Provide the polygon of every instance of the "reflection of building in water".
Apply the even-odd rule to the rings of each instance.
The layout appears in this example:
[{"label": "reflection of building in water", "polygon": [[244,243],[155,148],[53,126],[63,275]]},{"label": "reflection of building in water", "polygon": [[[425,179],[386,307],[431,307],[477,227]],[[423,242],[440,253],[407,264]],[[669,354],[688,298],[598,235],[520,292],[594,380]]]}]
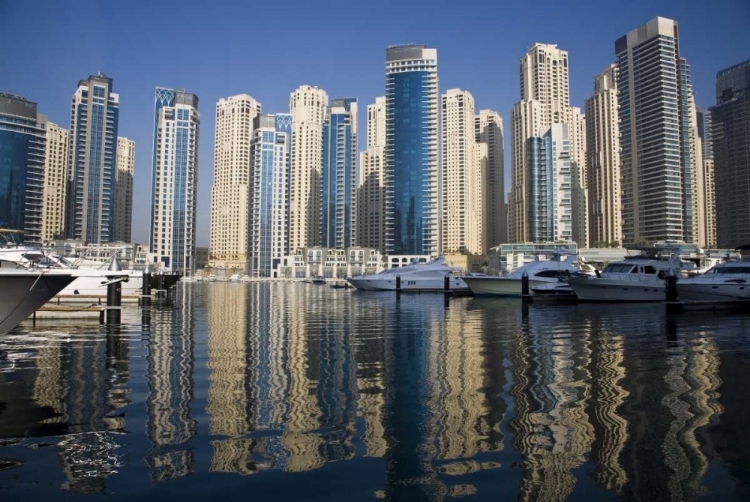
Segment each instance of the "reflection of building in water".
[{"label": "reflection of building in water", "polygon": [[53,416],[44,422],[60,424],[69,435],[59,445],[62,468],[68,478],[62,487],[82,493],[98,493],[103,491],[105,480],[119,464],[119,457],[115,454],[117,446],[111,433],[124,430],[125,422],[123,417],[111,417],[113,411],[128,404],[126,387],[128,378],[127,338],[120,335],[118,328],[109,328],[105,336],[87,336],[85,340],[48,341],[46,346],[38,349],[38,372],[33,388],[33,396],[37,403],[52,410]]},{"label": "reflection of building in water", "polygon": [[385,411],[384,416],[385,433],[388,443],[385,498],[389,500],[440,500],[446,495],[447,489],[438,478],[436,469],[432,464],[436,454],[435,439],[439,435],[430,416],[435,410],[428,408],[433,389],[435,365],[431,361],[433,346],[445,333],[443,298],[436,295],[400,295],[395,297],[389,296],[382,306],[388,317],[388,323],[385,329],[386,341]]},{"label": "reflection of building in water", "polygon": [[512,425],[518,433],[515,443],[516,450],[523,456],[524,476],[521,486],[521,500],[565,500],[573,491],[576,481],[571,471],[583,463],[593,441],[593,429],[586,412],[590,395],[590,376],[587,369],[590,353],[589,335],[585,332],[574,338],[570,338],[570,329],[556,313],[567,312],[550,308],[543,311],[532,309],[523,326],[521,339],[515,341],[512,354],[517,384],[512,392],[518,403],[518,414]]},{"label": "reflection of building in water", "polygon": [[193,472],[194,454],[190,451],[165,448],[187,443],[196,434],[196,421],[190,417],[190,406],[194,392],[193,374],[194,360],[193,322],[192,315],[193,287],[180,287],[173,291],[173,308],[161,308],[152,310],[150,341],[148,348],[148,377],[149,395],[147,399],[147,432],[153,446],[146,459],[151,469],[151,481],[156,482],[186,476]]},{"label": "reflection of building in water", "polygon": [[[460,308],[447,310],[444,330],[432,330],[429,339],[429,373],[427,381],[431,388],[429,392],[428,406],[432,414],[430,430],[436,432],[437,459],[470,458],[486,448],[489,431],[482,418],[486,413],[483,385],[481,322],[480,312],[468,312]],[[432,438],[427,438],[427,442],[432,442]]]},{"label": "reflection of building in water", "polygon": [[703,433],[706,426],[717,416],[721,414],[722,409],[717,400],[718,395],[717,390],[720,386],[718,350],[714,341],[704,334],[689,346],[669,358],[670,369],[665,377],[667,383],[672,392],[664,396],[661,403],[668,408],[674,418],[671,422],[662,446],[666,464],[670,467],[669,490],[674,499],[682,499],[695,498],[708,493],[701,481],[708,468],[708,461],[696,436]]},{"label": "reflection of building in water", "polygon": [[213,453],[210,471],[227,471],[242,473],[248,473],[246,465],[252,452],[248,450],[252,442],[243,438],[251,429],[249,375],[252,371],[252,363],[248,351],[248,294],[250,290],[245,285],[223,284],[210,284],[206,291],[208,315],[208,360],[207,365],[210,370],[206,411],[210,415],[209,434],[216,436],[224,436],[228,438],[212,441]]},{"label": "reflection of building in water", "polygon": [[618,412],[629,394],[619,384],[625,377],[625,370],[623,366],[624,354],[624,340],[610,331],[595,319],[587,324],[587,330],[597,334],[592,341],[591,371],[592,383],[591,399],[592,421],[595,432],[595,438],[592,448],[591,461],[597,465],[597,480],[605,488],[619,493],[627,482],[627,475],[620,462],[620,457],[628,439],[627,422]]},{"label": "reflection of building in water", "polygon": [[288,365],[290,380],[288,401],[289,405],[289,413],[287,423],[281,441],[289,456],[285,469],[294,472],[305,471],[319,467],[325,462],[320,451],[323,444],[322,438],[313,432],[321,425],[321,411],[318,405],[317,392],[317,381],[312,377],[319,362],[318,354],[311,353],[312,346],[308,341],[310,334],[315,328],[316,319],[312,312],[323,307],[324,302],[320,297],[323,288],[292,288],[286,291],[291,305],[304,305],[301,309],[296,308],[289,318]]},{"label": "reflection of building in water", "polygon": [[387,445],[383,421],[385,409],[385,337],[384,328],[387,317],[383,309],[369,309],[353,308],[352,313],[352,331],[357,334],[353,349],[356,366],[356,384],[358,393],[357,414],[362,417],[364,424],[364,431],[361,438],[366,448],[365,456],[376,457],[383,457],[387,451]]},{"label": "reflection of building in water", "polygon": [[[750,481],[747,476],[750,470],[750,400],[747,396],[747,383],[750,379],[750,366],[747,362],[746,342],[743,341],[743,351],[724,351],[718,356],[720,364],[715,376],[722,383],[718,389],[718,402],[723,412],[719,420],[714,420],[705,435],[706,441],[711,447],[715,460],[721,463],[732,478],[735,484],[726,490],[738,500],[750,500]],[[730,318],[710,336],[718,337],[720,331],[722,336],[746,336],[750,331],[750,321],[746,317]]]}]

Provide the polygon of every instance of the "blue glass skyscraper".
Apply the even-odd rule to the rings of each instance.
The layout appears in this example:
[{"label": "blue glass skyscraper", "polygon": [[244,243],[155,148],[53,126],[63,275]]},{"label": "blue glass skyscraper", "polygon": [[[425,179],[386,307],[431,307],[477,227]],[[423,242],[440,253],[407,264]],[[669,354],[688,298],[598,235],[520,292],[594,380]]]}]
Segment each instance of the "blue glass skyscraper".
[{"label": "blue glass skyscraper", "polygon": [[157,87],[155,93],[155,118],[152,190],[151,251],[154,255],[154,260],[162,267],[176,272],[189,273],[195,270],[195,244],[196,198],[198,167],[198,146],[200,122],[197,96],[180,90]]},{"label": "blue glass skyscraper", "polygon": [[386,254],[430,255],[439,253],[440,176],[438,156],[439,121],[438,98],[437,50],[421,45],[402,45],[388,48],[386,52],[386,93],[385,202]]},{"label": "blue glass skyscraper", "polygon": [[40,240],[44,175],[46,117],[37,113],[37,104],[16,96],[0,93],[0,227],[28,231],[25,241],[34,242]]},{"label": "blue glass skyscraper", "polygon": [[353,245],[356,240],[356,197],[354,196],[356,187],[357,127],[357,100],[353,98],[333,99],[323,126],[323,152],[321,220],[321,246],[328,248],[344,249]]},{"label": "blue glass skyscraper", "polygon": [[67,233],[70,238],[96,243],[112,241],[113,231],[113,216],[115,197],[116,145],[118,133],[119,96],[113,92],[113,80],[101,73],[80,81],[72,99],[70,164],[72,172],[69,201]]},{"label": "blue glass skyscraper", "polygon": [[250,175],[248,247],[249,259],[249,274],[254,277],[271,277],[282,257],[289,254],[289,244],[288,233],[290,157],[291,135],[291,115],[287,114],[259,115],[255,120],[254,130],[250,147],[251,171]]}]

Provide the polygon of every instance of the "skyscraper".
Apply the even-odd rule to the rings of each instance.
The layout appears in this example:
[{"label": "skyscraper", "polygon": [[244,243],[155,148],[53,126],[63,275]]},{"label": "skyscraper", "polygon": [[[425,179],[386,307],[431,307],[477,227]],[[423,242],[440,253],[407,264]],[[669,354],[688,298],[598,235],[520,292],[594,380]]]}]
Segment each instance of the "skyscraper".
[{"label": "skyscraper", "polygon": [[374,104],[367,105],[367,149],[360,154],[360,163],[357,196],[357,245],[377,249],[383,253],[385,249],[384,204],[385,177],[384,164],[384,155],[386,123],[386,101],[384,97],[377,97]]},{"label": "skyscraper", "polygon": [[134,168],[135,142],[123,137],[117,137],[117,144],[116,171],[116,186],[113,241],[130,242],[132,231],[132,213]]},{"label": "skyscraper", "polygon": [[507,226],[507,207],[505,203],[504,164],[504,136],[502,119],[497,112],[484,109],[475,118],[475,137],[478,144],[486,145],[486,154],[487,182],[485,206],[486,230],[486,241],[489,248],[508,241]]},{"label": "skyscraper", "polygon": [[487,153],[483,155],[475,134],[475,111],[474,98],[469,92],[458,89],[450,89],[441,96],[442,109],[442,249],[445,253],[465,251],[475,254],[484,254],[486,249],[485,220],[486,165]]},{"label": "skyscraper", "polygon": [[290,113],[292,117],[292,134],[290,192],[290,217],[289,228],[290,252],[294,253],[301,248],[321,245],[321,195],[323,140],[323,125],[328,105],[328,97],[325,91],[308,85],[303,85],[290,94]]},{"label": "skyscraper", "polygon": [[596,247],[622,241],[619,152],[620,148],[617,94],[617,83],[618,67],[612,63],[594,78],[594,94],[586,100],[587,181],[589,201],[589,240]]},{"label": "skyscraper", "polygon": [[509,213],[509,241],[514,242],[524,242],[530,240],[528,212],[530,204],[527,200],[529,185],[526,176],[530,162],[526,150],[529,138],[533,137],[540,138],[553,123],[562,123],[570,120],[571,114],[570,107],[568,53],[555,45],[538,43],[530,47],[519,64],[521,100],[515,104],[511,114],[512,137],[511,141],[512,185],[509,195],[508,209]]},{"label": "skyscraper", "polygon": [[214,157],[214,174],[211,195],[211,208],[209,262],[213,266],[218,266],[230,269],[247,270],[249,260],[247,247],[248,243],[249,187],[251,163],[250,156],[250,145],[255,119],[261,112],[261,104],[246,93],[218,100],[216,107],[216,123]]},{"label": "skyscraper", "polygon": [[154,151],[153,166],[151,251],[155,256],[154,260],[166,268],[185,273],[193,272],[195,268],[196,215],[198,164],[198,148],[200,121],[198,110],[198,97],[183,90],[157,87],[155,93]]},{"label": "skyscraper", "polygon": [[386,52],[386,82],[385,217],[386,253],[427,255],[440,253],[440,233],[441,185],[439,165],[439,130],[437,50],[421,45],[402,45],[389,47]]},{"label": "skyscraper", "polygon": [[529,239],[534,242],[555,241],[573,241],[573,217],[572,198],[574,190],[566,180],[570,180],[572,167],[571,156],[570,125],[566,123],[554,123],[538,137],[532,137],[527,140],[526,152],[529,160],[527,176],[529,205],[528,210]]},{"label": "skyscraper", "polygon": [[8,94],[0,93],[0,227],[27,231],[26,241],[39,242],[41,234],[46,132],[46,117],[37,113],[37,104],[20,97]]},{"label": "skyscraper", "polygon": [[717,246],[721,248],[732,248],[750,243],[750,167],[750,98],[750,60],[717,72],[716,82],[716,105],[710,109],[712,122],[716,215]]},{"label": "skyscraper", "polygon": [[113,214],[115,201],[116,139],[118,135],[119,97],[113,90],[113,80],[101,73],[80,81],[72,99],[71,119],[70,154],[71,183],[68,199],[68,220],[67,231],[68,237],[94,243],[111,242],[113,235]]},{"label": "skyscraper", "polygon": [[60,127],[54,123],[48,122],[46,132],[46,142],[44,168],[44,182],[41,227],[41,241],[49,241],[64,238],[66,211],[66,200],[69,170],[69,130]]},{"label": "skyscraper", "polygon": [[687,64],[680,58],[677,23],[673,20],[657,17],[615,41],[615,52],[619,69],[618,92],[622,188],[621,194],[622,202],[623,242],[681,240],[692,242],[697,240],[699,231],[694,215],[697,202],[695,196],[695,171],[701,168],[696,164],[695,149],[691,150],[692,94]]},{"label": "skyscraper", "polygon": [[[588,232],[588,196],[586,162],[586,131],[585,116],[579,107],[570,107],[567,122],[569,126],[570,154],[571,171],[570,175],[572,214],[572,238],[582,248],[588,247],[589,243]],[[561,183],[566,183],[565,179],[561,179]]]},{"label": "skyscraper", "polygon": [[254,277],[271,277],[273,271],[281,258],[289,254],[288,225],[288,200],[291,133],[291,117],[288,113],[287,114],[261,115],[257,117],[250,149],[252,166],[250,190],[250,227],[248,234],[250,240],[248,245],[250,261],[249,274]]},{"label": "skyscraper", "polygon": [[704,209],[705,245],[710,248],[717,247],[716,220],[715,181],[714,170],[713,141],[711,111],[697,107],[696,111],[697,125],[697,131],[702,145],[703,169]]},{"label": "skyscraper", "polygon": [[356,241],[357,225],[356,191],[357,185],[357,133],[358,107],[356,98],[333,99],[328,109],[323,129],[323,147],[321,221],[321,246],[329,248],[343,249],[354,245]]}]

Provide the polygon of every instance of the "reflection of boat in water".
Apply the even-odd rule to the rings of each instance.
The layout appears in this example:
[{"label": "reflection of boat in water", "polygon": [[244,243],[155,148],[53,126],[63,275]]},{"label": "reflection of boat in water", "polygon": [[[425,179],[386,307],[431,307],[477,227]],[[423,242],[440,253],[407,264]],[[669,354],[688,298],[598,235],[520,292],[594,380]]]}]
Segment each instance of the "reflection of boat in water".
[{"label": "reflection of boat in water", "polygon": [[375,274],[353,277],[348,279],[349,283],[360,290],[379,291],[395,291],[399,285],[402,291],[444,291],[447,277],[449,282],[449,290],[454,291],[468,291],[467,285],[461,277],[450,275],[461,270],[447,264],[444,258],[438,258],[426,263],[416,263],[402,267],[392,268]]},{"label": "reflection of boat in water", "polygon": [[475,295],[482,296],[493,296],[516,297],[521,296],[522,278],[524,273],[528,274],[530,291],[534,294],[533,288],[539,288],[545,284],[558,282],[558,278],[575,274],[580,274],[580,270],[575,265],[576,255],[569,255],[566,260],[561,259],[567,253],[563,251],[554,251],[550,260],[546,261],[535,261],[522,266],[515,270],[506,277],[487,276],[483,277],[469,276],[464,277],[464,281]]},{"label": "reflection of boat in water", "polygon": [[0,271],[0,289],[3,293],[0,297],[0,334],[7,333],[32,314],[72,282],[76,278],[66,271],[45,271],[15,270],[3,267]]}]

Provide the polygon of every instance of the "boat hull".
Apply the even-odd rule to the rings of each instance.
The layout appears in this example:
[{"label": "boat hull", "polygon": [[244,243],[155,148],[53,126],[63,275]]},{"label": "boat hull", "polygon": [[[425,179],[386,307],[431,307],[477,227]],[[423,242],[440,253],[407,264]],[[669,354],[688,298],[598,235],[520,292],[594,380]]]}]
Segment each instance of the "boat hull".
[{"label": "boat hull", "polygon": [[580,302],[656,302],[665,301],[665,285],[660,282],[649,283],[645,282],[606,279],[598,278],[594,279],[584,278],[571,278],[568,282]]},{"label": "boat hull", "polygon": [[[521,297],[522,279],[509,278],[505,277],[465,277],[464,280],[474,295],[479,296]],[[529,293],[533,295],[532,289],[547,283],[544,281],[529,279]]]},{"label": "boat hull", "polygon": [[[356,277],[348,279],[349,283],[357,289],[368,291],[396,291],[396,279],[371,278],[365,277]],[[445,291],[444,277],[439,279],[405,279],[401,281],[401,291],[408,292],[441,292]],[[461,278],[451,277],[449,285],[450,291],[467,292],[470,291],[465,282]]]},{"label": "boat hull", "polygon": [[36,273],[9,273],[0,275],[0,283],[3,293],[0,297],[0,334],[5,334],[14,328],[41,307],[73,281],[73,277],[69,274],[51,273],[40,274]]},{"label": "boat hull", "polygon": [[715,302],[726,301],[747,300],[750,304],[750,284],[732,283],[692,283],[686,282],[682,283],[678,281],[677,286],[678,300],[683,301],[713,301]]},{"label": "boat hull", "polygon": [[107,297],[107,279],[106,275],[124,275],[128,276],[128,282],[121,282],[122,288],[122,297],[141,295],[143,278],[141,272],[130,270],[103,273],[99,270],[77,269],[65,270],[74,276],[74,280],[58,294],[63,295],[73,295]]}]

